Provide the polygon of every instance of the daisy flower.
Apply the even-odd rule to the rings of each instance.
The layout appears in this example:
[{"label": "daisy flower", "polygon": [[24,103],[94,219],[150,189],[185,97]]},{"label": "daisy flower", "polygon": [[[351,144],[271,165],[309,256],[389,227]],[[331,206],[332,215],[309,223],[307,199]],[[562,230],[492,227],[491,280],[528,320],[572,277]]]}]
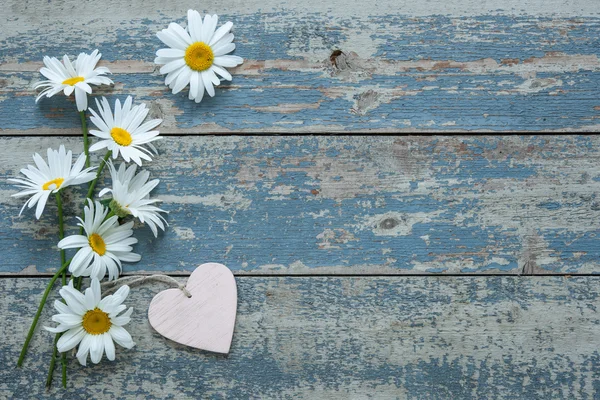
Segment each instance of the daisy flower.
[{"label": "daisy flower", "polygon": [[91,286],[82,293],[73,287],[73,279],[69,282],[68,286],[64,286],[58,291],[67,304],[55,299],[54,306],[59,313],[52,316],[52,321],[60,323],[56,328],[44,327],[49,331],[55,333],[63,333],[57,343],[58,351],[64,353],[79,345],[76,355],[81,365],[85,366],[89,353],[94,364],[98,364],[104,353],[111,362],[115,359],[115,347],[114,342],[125,348],[130,349],[135,345],[131,336],[123,326],[129,323],[133,309],[129,308],[125,313],[118,315],[127,308],[122,303],[127,298],[130,288],[126,285],[119,288],[115,294],[101,298],[101,288],[98,279],[93,278],[91,282]]},{"label": "daisy flower", "polygon": [[40,73],[49,79],[36,83],[35,88],[44,88],[40,94],[36,97],[36,102],[43,97],[51,97],[62,90],[66,96],[70,96],[74,91],[78,111],[84,111],[88,108],[87,94],[92,94],[92,89],[90,85],[113,84],[112,80],[102,75],[110,73],[109,69],[105,67],[95,67],[101,56],[97,49],[90,54],[80,53],[74,63],[71,62],[67,55],[63,56],[62,64],[57,58],[45,56],[43,60],[45,67],[40,69]]},{"label": "daisy flower", "polygon": [[233,25],[230,21],[216,30],[218,15],[206,15],[203,22],[199,13],[194,10],[188,10],[188,19],[187,30],[175,23],[171,23],[168,28],[157,33],[157,37],[170,48],[160,49],[156,52],[155,64],[163,65],[160,69],[160,74],[168,74],[164,83],[172,89],[174,94],[178,93],[189,84],[189,99],[194,99],[196,103],[201,103],[205,90],[211,97],[215,95],[214,86],[221,84],[218,75],[227,80],[231,80],[232,76],[225,68],[240,65],[244,61],[241,57],[228,54],[236,48],[232,42],[235,36],[229,32]]},{"label": "daisy flower", "polygon": [[32,156],[36,166],[29,165],[20,171],[26,177],[21,179],[9,178],[8,180],[24,190],[11,196],[16,197],[31,196],[24,204],[19,214],[20,215],[26,207],[31,208],[37,204],[35,217],[39,219],[44,209],[49,196],[67,187],[88,182],[95,178],[95,173],[91,172],[97,167],[92,167],[83,169],[85,161],[85,155],[81,154],[77,159],[74,165],[72,165],[72,151],[66,151],[62,144],[58,151],[49,148],[47,152],[48,164],[37,152]]},{"label": "daisy flower", "polygon": [[77,217],[79,226],[83,227],[86,235],[71,235],[61,240],[57,246],[61,249],[79,248],[71,262],[68,269],[75,277],[88,276],[98,279],[102,279],[108,271],[108,279],[112,280],[117,278],[122,267],[121,261],[136,262],[142,259],[140,255],[132,252],[132,245],[139,241],[133,237],[133,220],[120,226],[116,215],[105,220],[109,210],[98,202],[94,203],[88,199],[88,205],[84,207],[84,219]]},{"label": "daisy flower", "polygon": [[129,95],[122,106],[118,98],[115,103],[114,116],[111,110],[108,100],[103,97],[101,103],[96,99],[98,114],[95,110],[90,109],[92,116],[90,121],[100,130],[90,130],[90,134],[102,139],[90,147],[90,151],[95,151],[105,148],[111,151],[114,160],[120,153],[126,162],[132,160],[138,165],[142,166],[142,159],[151,161],[151,152],[142,145],[147,144],[152,150],[156,151],[151,142],[161,139],[157,130],[151,130],[161,123],[162,119],[152,119],[142,124],[150,110],[143,103],[132,107],[132,99]]},{"label": "daisy flower", "polygon": [[158,236],[157,226],[164,231],[167,223],[163,216],[158,214],[165,211],[153,205],[161,200],[155,199],[150,199],[149,194],[159,183],[159,178],[148,182],[150,173],[148,171],[142,170],[136,174],[137,167],[135,164],[128,167],[123,163],[116,169],[110,160],[108,164],[112,181],[112,188],[106,188],[100,191],[99,196],[102,196],[108,193],[112,193],[112,199],[109,205],[110,209],[118,216],[122,218],[131,215],[149,226],[155,236]]}]

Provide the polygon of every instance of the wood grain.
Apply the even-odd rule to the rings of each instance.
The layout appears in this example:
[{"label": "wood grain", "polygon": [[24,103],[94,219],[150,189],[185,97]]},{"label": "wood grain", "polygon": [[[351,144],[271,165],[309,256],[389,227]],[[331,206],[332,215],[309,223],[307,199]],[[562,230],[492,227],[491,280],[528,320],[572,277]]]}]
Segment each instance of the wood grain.
[{"label": "wood grain", "polygon": [[[37,334],[23,368],[14,368],[22,340],[46,281],[42,279],[1,279],[0,286],[3,295],[0,304],[4,337],[0,345],[0,360],[4,366],[0,373],[0,397],[51,398],[57,396],[72,398],[232,398],[400,398],[593,399],[600,389],[599,278],[595,277],[393,277],[381,278],[297,277],[238,277],[239,299],[238,314],[231,351],[227,357],[190,349],[167,340],[152,330],[147,321],[146,310],[153,295],[165,287],[160,285],[133,289],[127,304],[135,309],[129,329],[137,346],[130,350],[117,349],[117,360],[83,368],[72,358],[69,364],[69,388],[45,392],[44,382],[52,336],[48,331]],[[50,313],[46,312],[40,322],[49,324]]]},{"label": "wood grain", "polygon": [[[600,38],[600,11],[596,0],[463,0],[435,1],[382,0],[377,2],[252,0],[228,2],[206,1],[197,6],[235,24],[236,53],[247,61],[232,71],[235,79],[217,89],[217,96],[198,105],[168,91],[152,60],[161,44],[154,34],[173,21],[182,22],[190,3],[181,0],[81,1],[5,0],[0,18],[0,271],[0,334],[0,398],[306,398],[310,399],[387,398],[594,399],[600,392],[598,277],[568,275],[600,273],[600,163],[600,138],[591,135],[505,136],[397,136],[409,132],[600,132]],[[130,328],[137,345],[132,351],[118,351],[117,362],[83,368],[71,359],[69,389],[43,388],[52,336],[38,331],[23,369],[12,369],[46,280],[57,266],[55,206],[37,223],[29,212],[18,218],[21,202],[10,197],[15,189],[5,181],[31,160],[31,154],[63,143],[80,153],[79,122],[72,99],[60,97],[33,103],[43,55],[71,55],[97,48],[103,53],[102,64],[113,70],[114,87],[94,90],[94,96],[122,99],[129,94],[149,105],[152,117],[164,118],[160,156],[147,167],[162,182],[155,195],[163,199],[171,226],[155,240],[146,228],[136,229],[142,261],[125,267],[125,274],[162,272],[188,275],[200,262],[214,261],[228,265],[238,278],[239,308],[230,356],[220,356],[179,346],[152,331],[145,314],[152,296],[165,287],[151,286],[133,290],[128,304],[136,308]],[[76,232],[72,216],[80,212],[81,191],[67,194],[68,233]],[[524,277],[398,276],[409,274],[550,274],[567,276]],[[306,135],[307,133],[394,133],[375,137]],[[294,134],[280,137],[261,135],[270,132]],[[41,318],[50,324],[50,309]]]},{"label": "wood grain", "polygon": [[[184,22],[188,2],[176,1],[166,7],[160,2],[132,1],[124,11],[121,2],[104,0],[102,10],[71,0],[58,5],[39,0],[26,2],[10,0],[0,38],[0,135],[78,134],[74,104],[62,96],[35,105],[33,84],[42,77],[37,71],[44,55],[72,55],[95,47],[101,50],[105,64],[114,71],[115,88],[98,90],[95,94],[122,97],[130,94],[149,103],[156,115],[165,118],[164,133],[263,132],[318,132],[483,131],[599,131],[600,62],[598,58],[600,17],[595,0],[539,2],[501,2],[462,0],[400,5],[394,0],[355,4],[351,7],[314,0],[282,6],[279,0],[223,4],[202,3],[206,11],[218,11],[222,20],[233,20],[238,54],[246,59],[246,64],[234,70],[234,81],[223,84],[215,98],[207,99],[199,106],[188,100],[186,92],[175,96],[166,88],[153,63],[155,51],[162,46],[155,33],[173,21]],[[77,23],[73,24],[72,13],[77,14]]]},{"label": "wood grain", "polygon": [[[527,274],[600,272],[600,247],[595,244],[600,233],[600,205],[597,195],[600,190],[600,136],[572,136],[330,137],[168,137],[158,144],[160,154],[148,167],[153,177],[162,179],[155,195],[164,200],[170,227],[155,240],[148,228],[135,229],[140,242],[135,249],[144,257],[140,263],[126,265],[125,273],[165,271],[188,274],[200,263],[212,261],[225,264],[237,274],[365,274],[480,273]],[[48,274],[57,267],[55,208],[52,201],[43,219],[37,223],[30,211],[17,217],[23,201],[9,197],[16,189],[5,181],[30,162],[33,152],[65,142],[67,147],[81,152],[80,138],[24,138],[0,138],[0,245],[4,250],[0,272],[14,274]],[[67,235],[76,231],[74,216],[79,213],[82,193],[69,195]]]}]

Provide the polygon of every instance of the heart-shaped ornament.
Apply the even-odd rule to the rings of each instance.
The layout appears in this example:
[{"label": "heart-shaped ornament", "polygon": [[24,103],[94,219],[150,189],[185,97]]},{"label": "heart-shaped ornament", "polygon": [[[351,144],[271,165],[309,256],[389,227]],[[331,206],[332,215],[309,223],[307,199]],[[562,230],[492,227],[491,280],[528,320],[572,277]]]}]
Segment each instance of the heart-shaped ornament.
[{"label": "heart-shaped ornament", "polygon": [[236,316],[237,302],[237,289],[235,279],[232,273],[226,266],[216,263],[206,263],[197,267],[190,276],[185,287],[192,297],[187,297],[181,289],[167,289],[157,294],[151,302],[148,313],[149,322],[158,333],[167,338],[181,344],[208,351],[227,354],[231,344]]}]

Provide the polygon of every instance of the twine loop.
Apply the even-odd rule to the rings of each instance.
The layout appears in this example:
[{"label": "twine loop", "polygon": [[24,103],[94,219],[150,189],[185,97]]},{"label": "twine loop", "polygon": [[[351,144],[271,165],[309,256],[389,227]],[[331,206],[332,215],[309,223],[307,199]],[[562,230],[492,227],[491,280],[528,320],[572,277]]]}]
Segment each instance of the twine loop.
[{"label": "twine loop", "polygon": [[161,274],[156,274],[152,275],[137,275],[125,276],[112,281],[103,282],[101,285],[103,294],[111,294],[123,285],[134,286],[138,286],[148,282],[159,282],[166,283],[179,289],[183,292],[185,296],[189,298],[192,297],[191,293],[186,289],[185,285],[170,276]]}]

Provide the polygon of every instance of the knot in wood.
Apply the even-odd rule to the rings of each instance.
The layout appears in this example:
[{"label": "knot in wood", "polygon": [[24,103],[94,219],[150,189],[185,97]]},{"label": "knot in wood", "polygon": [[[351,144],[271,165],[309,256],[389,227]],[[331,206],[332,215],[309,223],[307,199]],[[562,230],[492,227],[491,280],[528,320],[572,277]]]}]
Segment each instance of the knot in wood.
[{"label": "knot in wood", "polygon": [[387,218],[380,222],[380,228],[383,229],[392,229],[397,226],[399,225],[399,221],[393,218]]}]

